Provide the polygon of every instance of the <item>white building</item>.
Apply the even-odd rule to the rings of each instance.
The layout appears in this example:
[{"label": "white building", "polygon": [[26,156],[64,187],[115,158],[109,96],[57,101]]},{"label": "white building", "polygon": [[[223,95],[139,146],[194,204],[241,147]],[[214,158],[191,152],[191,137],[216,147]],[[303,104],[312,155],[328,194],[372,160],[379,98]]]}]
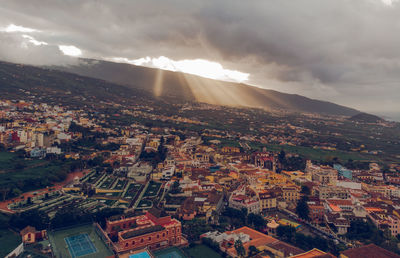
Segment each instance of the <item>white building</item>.
[{"label": "white building", "polygon": [[172,166],[165,167],[163,171],[162,172],[162,179],[170,179],[175,173],[175,167],[174,165]]},{"label": "white building", "polygon": [[61,148],[55,147],[47,147],[46,149],[46,153],[49,154],[56,154],[58,155],[62,153]]}]

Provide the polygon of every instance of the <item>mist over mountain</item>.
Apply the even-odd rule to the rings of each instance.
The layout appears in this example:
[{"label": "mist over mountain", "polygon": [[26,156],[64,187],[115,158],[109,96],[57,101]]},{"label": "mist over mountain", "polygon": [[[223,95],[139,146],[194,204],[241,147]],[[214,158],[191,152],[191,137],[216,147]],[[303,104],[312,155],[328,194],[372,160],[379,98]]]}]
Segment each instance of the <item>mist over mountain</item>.
[{"label": "mist over mountain", "polygon": [[128,64],[88,59],[82,59],[79,65],[61,66],[52,66],[51,68],[108,81],[114,83],[127,86],[133,89],[138,89],[147,91],[152,93],[157,97],[161,98],[166,97],[172,97],[180,101],[195,101],[219,105],[252,107],[268,109],[283,110],[293,112],[301,112],[337,115],[352,116],[361,112],[354,109],[324,101],[315,100],[295,94],[282,93],[277,91],[264,89],[244,84],[208,79],[194,75],[132,65]]}]

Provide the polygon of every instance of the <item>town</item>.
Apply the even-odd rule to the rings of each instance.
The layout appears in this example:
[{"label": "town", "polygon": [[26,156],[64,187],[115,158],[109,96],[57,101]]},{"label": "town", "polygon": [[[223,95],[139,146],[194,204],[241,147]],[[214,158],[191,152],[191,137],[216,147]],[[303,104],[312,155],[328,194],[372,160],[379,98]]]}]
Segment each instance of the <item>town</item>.
[{"label": "town", "polygon": [[[310,113],[296,118],[278,111],[268,113],[268,120],[258,118],[266,116],[263,110],[239,108],[225,108],[217,105],[187,103],[174,105],[175,113],[168,111],[162,112],[152,105],[101,102],[102,107],[75,107],[38,100],[29,92],[23,92],[26,99],[1,99],[0,104],[0,218],[0,243],[7,243],[0,254],[7,257],[252,257],[357,257],[361,253],[378,254],[382,257],[400,257],[400,170],[398,142],[379,141],[384,131],[399,127],[397,123],[381,121],[377,123],[354,123],[359,127],[373,127],[367,142],[360,144],[359,139],[342,138],[349,121],[342,117],[321,117]],[[227,112],[223,121],[213,117],[223,109]]]}]

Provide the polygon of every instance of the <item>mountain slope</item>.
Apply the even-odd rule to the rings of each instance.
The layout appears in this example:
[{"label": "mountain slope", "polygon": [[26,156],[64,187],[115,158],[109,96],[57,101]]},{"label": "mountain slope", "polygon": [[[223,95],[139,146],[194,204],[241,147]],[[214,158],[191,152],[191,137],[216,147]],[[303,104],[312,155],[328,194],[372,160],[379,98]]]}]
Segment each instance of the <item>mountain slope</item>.
[{"label": "mountain slope", "polygon": [[86,77],[71,73],[32,66],[5,62],[0,62],[0,89],[1,97],[8,99],[18,99],[19,96],[28,94],[31,98],[42,99],[50,103],[76,104],[79,106],[93,104],[97,104],[101,101],[114,101],[112,100],[144,102],[148,103],[155,100],[148,92],[137,89],[133,89],[98,79]]},{"label": "mountain slope", "polygon": [[132,88],[144,90],[151,92],[158,97],[172,97],[181,101],[196,101],[221,105],[254,107],[270,109],[276,109],[299,112],[307,112],[325,114],[351,116],[360,113],[359,111],[329,102],[316,100],[304,97],[299,95],[282,93],[277,91],[263,89],[243,84],[220,81],[205,78],[193,75],[137,66],[126,64],[95,60],[82,59],[81,65],[62,67],[58,66],[52,68],[100,79],[119,84],[128,86]]},{"label": "mountain slope", "polygon": [[383,119],[377,116],[365,113],[359,113],[349,118],[349,120],[358,122],[371,123],[376,123],[384,121]]}]

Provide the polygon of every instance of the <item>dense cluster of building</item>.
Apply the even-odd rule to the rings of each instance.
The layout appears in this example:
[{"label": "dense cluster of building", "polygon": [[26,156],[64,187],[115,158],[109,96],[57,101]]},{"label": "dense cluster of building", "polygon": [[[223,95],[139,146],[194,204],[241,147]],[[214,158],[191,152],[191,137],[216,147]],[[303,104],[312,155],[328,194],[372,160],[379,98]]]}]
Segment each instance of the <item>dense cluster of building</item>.
[{"label": "dense cluster of building", "polygon": [[[30,200],[18,198],[7,200],[1,208],[3,212],[13,213],[34,209],[40,209],[53,216],[58,207],[71,203],[89,211],[102,209],[106,207],[126,209],[124,214],[106,219],[106,227],[95,225],[99,236],[117,256],[146,248],[152,251],[173,246],[185,246],[189,244],[182,232],[182,223],[196,218],[203,219],[209,223],[216,223],[223,210],[227,207],[260,215],[268,221],[262,233],[248,227],[230,229],[225,232],[209,232],[202,235],[218,243],[220,250],[233,257],[238,255],[233,244],[240,238],[248,254],[250,246],[255,246],[258,250],[272,253],[277,257],[329,257],[333,256],[317,249],[307,252],[275,238],[278,225],[289,225],[296,228],[309,227],[321,234],[346,243],[345,235],[353,220],[371,220],[380,230],[387,230],[394,237],[400,234],[400,178],[397,174],[400,168],[397,164],[389,167],[389,172],[384,174],[380,166],[373,162],[367,170],[350,170],[338,164],[333,166],[322,165],[308,160],[304,170],[286,171],[280,163],[277,154],[266,150],[250,152],[241,147],[224,144],[218,140],[204,141],[204,135],[190,133],[183,135],[170,128],[152,128],[139,124],[118,128],[107,128],[104,119],[94,118],[83,110],[67,110],[63,107],[21,102],[1,101],[0,117],[6,120],[0,125],[0,143],[13,151],[24,150],[31,159],[41,159],[50,154],[63,158],[89,160],[101,155],[109,169],[83,171],[57,189],[38,190]],[[85,153],[62,148],[63,143],[73,143],[83,138],[82,132],[69,130],[72,123],[95,133],[102,133],[102,138],[96,139],[99,146],[116,145],[114,150],[87,148]],[[308,196],[309,221],[299,220],[296,210],[299,200]],[[25,243],[32,243],[37,238],[45,238],[46,234],[31,227],[21,231]],[[204,124],[196,120],[183,120],[178,117],[163,117],[163,119],[174,119],[183,123]],[[143,115],[143,112],[135,111],[134,115]],[[302,133],[303,128],[291,128]],[[157,160],[157,154],[166,156]],[[342,257],[354,257],[344,253]],[[208,130],[207,135],[214,133]]]}]

